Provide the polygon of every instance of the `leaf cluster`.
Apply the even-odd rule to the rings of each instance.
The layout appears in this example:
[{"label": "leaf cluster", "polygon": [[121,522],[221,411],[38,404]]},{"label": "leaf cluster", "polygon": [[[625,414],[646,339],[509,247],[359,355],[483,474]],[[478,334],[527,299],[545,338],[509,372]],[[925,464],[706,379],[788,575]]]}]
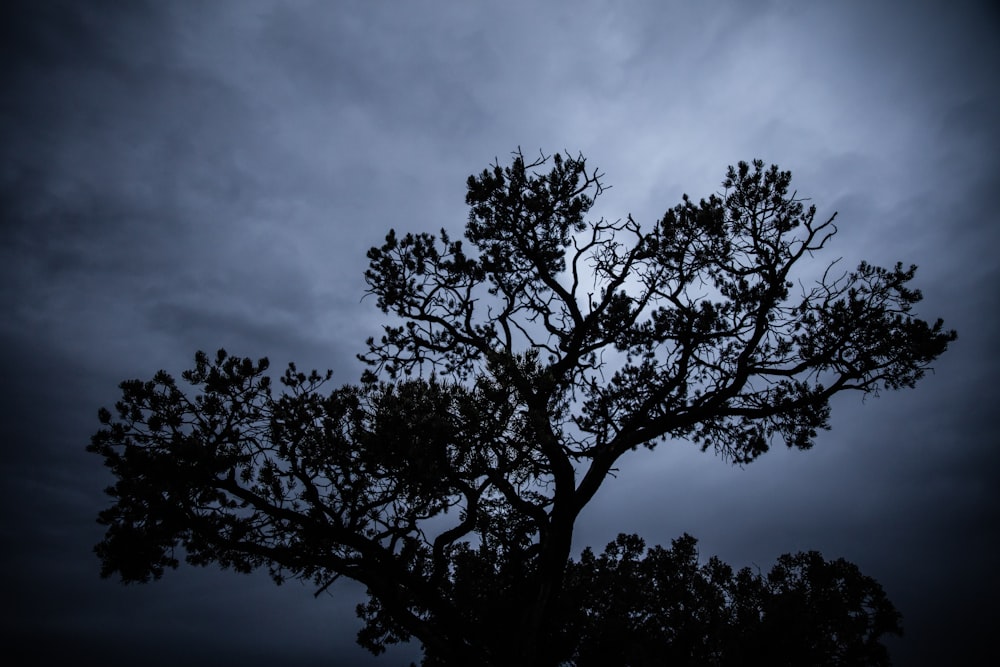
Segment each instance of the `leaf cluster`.
[{"label": "leaf cluster", "polygon": [[844,559],[827,561],[816,551],[782,555],[766,576],[747,567],[736,571],[715,557],[700,564],[695,539],[687,534],[672,541],[671,548],[653,547],[644,552],[644,543],[637,535],[619,535],[598,558],[587,548],[578,562],[571,562],[567,573],[564,632],[571,656],[565,663],[580,667],[614,664],[629,667],[663,664],[721,666],[763,665],[870,666],[890,664],[887,651],[880,641],[887,634],[901,635],[900,617],[879,584]]}]

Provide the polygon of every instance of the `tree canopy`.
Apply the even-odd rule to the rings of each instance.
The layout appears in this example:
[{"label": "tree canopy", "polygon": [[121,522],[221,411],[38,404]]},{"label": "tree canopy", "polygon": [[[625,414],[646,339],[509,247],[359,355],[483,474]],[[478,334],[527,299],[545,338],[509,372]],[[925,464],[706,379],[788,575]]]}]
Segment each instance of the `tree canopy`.
[{"label": "tree canopy", "polygon": [[359,382],[328,389],[331,375],[288,368],[273,388],[267,361],[200,353],[180,384],[168,373],[122,383],[123,395],[87,449],[102,455],[118,481],[108,490],[114,504],[99,515],[108,532],[96,549],[105,575],[136,583],[158,578],[181,560],[245,572],[264,567],[276,581],[304,580],[323,590],[344,575],[368,587],[358,642],[377,653],[388,644],[415,638],[425,649],[424,665],[589,665],[615,650],[617,664],[644,665],[669,654],[679,664],[742,664],[740,655],[760,655],[780,664],[886,664],[879,636],[899,631],[898,616],[879,586],[845,561],[826,562],[815,552],[782,557],[769,576],[735,573],[715,559],[699,566],[692,537],[647,551],[637,536],[622,536],[599,558],[586,550],[577,562],[571,555],[574,522],[623,455],[637,448],[691,443],[743,465],[779,443],[806,450],[829,424],[831,396],[848,390],[867,394],[914,385],[956,334],[911,313],[921,294],[910,286],[916,267],[809,265],[836,232],[833,216],[822,218],[790,189],[791,174],[757,160],[728,168],[721,191],[697,202],[686,197],[645,230],[634,218],[589,220],[587,214],[606,185],[582,156],[556,154],[529,160],[520,152],[468,179],[465,237],[389,232],[383,244],[368,251],[367,291],[390,320],[359,357],[369,366]]}]

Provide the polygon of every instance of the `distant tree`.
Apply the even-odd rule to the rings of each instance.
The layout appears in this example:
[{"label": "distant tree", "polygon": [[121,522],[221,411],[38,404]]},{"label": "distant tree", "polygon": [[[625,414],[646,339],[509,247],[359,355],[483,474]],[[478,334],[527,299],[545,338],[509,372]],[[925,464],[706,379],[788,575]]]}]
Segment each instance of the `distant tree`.
[{"label": "distant tree", "polygon": [[276,581],[304,580],[323,590],[341,575],[368,588],[359,643],[378,654],[388,644],[415,638],[424,646],[424,665],[640,665],[661,663],[734,665],[763,655],[769,664],[886,664],[879,636],[898,631],[898,616],[876,583],[843,561],[825,562],[816,552],[783,557],[767,577],[732,571],[715,559],[700,567],[689,536],[644,554],[638,537],[620,537],[599,559],[586,550],[578,563],[570,560],[574,523],[622,456],[638,448],[685,440],[739,464],[751,463],[776,441],[805,450],[828,424],[833,394],[911,387],[956,335],[910,314],[921,293],[908,286],[916,267],[883,269],[864,263],[848,273],[824,264],[813,278],[794,272],[834,236],[833,217],[820,222],[789,189],[791,174],[757,161],[728,168],[721,193],[695,203],[686,196],[646,232],[634,219],[589,221],[584,218],[605,186],[581,155],[526,158],[518,151],[509,166],[496,165],[468,179],[466,244],[447,235],[389,233],[383,245],[369,251],[368,291],[392,319],[359,357],[370,366],[359,384],[326,390],[330,375],[286,370],[281,392],[273,393],[266,361],[200,353],[182,379],[195,389],[188,394],[168,373],[123,383],[115,414],[101,410],[102,427],[88,449],[101,455],[119,481],[108,490],[115,503],[99,515],[108,532],[96,549],[105,575],[136,583],[156,579],[180,560],[245,572],[264,567]]},{"label": "distant tree", "polygon": [[745,568],[737,572],[714,557],[699,566],[695,539],[687,534],[673,541],[672,548],[653,547],[643,554],[644,542],[636,535],[620,535],[598,559],[587,548],[578,563],[569,563],[562,598],[560,635],[561,649],[576,667],[679,665],[755,666],[760,665],[816,666],[849,665],[888,665],[888,653],[879,640],[884,634],[901,634],[898,614],[876,581],[861,574],[856,566],[841,559],[827,563],[817,551],[782,556],[766,578]]}]

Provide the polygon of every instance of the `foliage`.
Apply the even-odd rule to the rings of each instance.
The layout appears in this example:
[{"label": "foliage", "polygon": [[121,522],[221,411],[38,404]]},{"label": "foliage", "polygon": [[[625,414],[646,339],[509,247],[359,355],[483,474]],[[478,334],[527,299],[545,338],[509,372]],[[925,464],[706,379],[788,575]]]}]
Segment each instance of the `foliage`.
[{"label": "foliage", "polygon": [[[126,381],[114,416],[105,409],[89,450],[101,454],[119,480],[109,491],[115,503],[99,517],[109,530],[97,550],[106,577],[117,573],[126,582],[154,580],[180,559],[247,571],[264,567],[279,584],[287,578],[310,581],[322,590],[343,575],[368,586],[359,642],[378,653],[389,643],[417,638],[425,648],[425,664],[555,664],[600,654],[617,635],[638,638],[635,650],[718,656],[754,640],[770,650],[777,625],[829,613],[831,622],[802,641],[832,642],[824,657],[865,645],[878,654],[878,635],[898,630],[894,613],[875,584],[841,561],[826,563],[814,553],[785,558],[765,581],[712,562],[698,570],[689,538],[640,559],[637,540],[622,539],[598,560],[586,551],[579,563],[570,563],[574,522],[623,454],[685,439],[737,463],[750,463],[777,441],[805,450],[828,424],[832,395],[912,386],[956,334],[911,315],[921,293],[908,286],[916,267],[883,269],[862,262],[855,271],[836,273],[833,263],[808,287],[795,270],[834,236],[833,216],[823,222],[789,190],[791,174],[757,161],[729,168],[721,193],[695,203],[686,196],[646,232],[632,219],[587,221],[586,215],[605,186],[582,156],[541,156],[530,163],[518,151],[509,166],[495,165],[468,180],[466,243],[446,234],[388,234],[384,244],[369,251],[368,288],[390,320],[361,357],[369,366],[360,384],[326,390],[328,376],[287,369],[280,394],[273,394],[266,361],[200,354],[182,378],[196,390],[190,395],[163,371],[148,382]],[[663,599],[622,595],[580,617],[566,600],[587,600],[587,588],[601,582],[623,592],[672,576],[677,586]],[[867,601],[827,608],[809,593],[820,579],[825,592],[842,582]],[[660,624],[650,636],[635,612]]]},{"label": "foliage", "polygon": [[618,665],[636,667],[647,665],[849,665],[889,665],[886,648],[878,642],[883,634],[901,634],[900,617],[878,584],[844,559],[827,562],[815,551],[782,556],[766,577],[745,567],[737,572],[714,557],[700,565],[695,539],[686,534],[672,542],[671,548],[653,547],[643,554],[644,542],[636,535],[620,535],[599,558],[587,548],[578,563],[569,564],[564,597],[567,643],[575,667]]}]

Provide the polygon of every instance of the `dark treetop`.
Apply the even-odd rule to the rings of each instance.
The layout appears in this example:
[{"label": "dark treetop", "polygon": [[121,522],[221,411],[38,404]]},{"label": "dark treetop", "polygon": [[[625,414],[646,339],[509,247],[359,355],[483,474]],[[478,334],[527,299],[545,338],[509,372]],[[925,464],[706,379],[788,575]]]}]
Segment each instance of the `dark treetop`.
[{"label": "dark treetop", "polygon": [[424,646],[424,665],[507,665],[606,664],[658,664],[668,657],[678,664],[887,664],[880,636],[899,632],[898,615],[877,584],[844,561],[826,562],[815,552],[782,557],[769,575],[733,571],[715,559],[699,567],[692,537],[644,552],[639,537],[621,536],[599,559],[586,550],[578,563],[570,559],[574,522],[623,454],[640,447],[687,439],[738,464],[753,461],[777,441],[805,450],[828,423],[834,393],[911,387],[956,335],[910,314],[921,293],[908,286],[916,268],[807,266],[837,230],[789,190],[790,174],[756,161],[728,168],[722,192],[696,203],[686,197],[646,231],[634,219],[588,221],[585,216],[605,186],[581,156],[541,156],[531,162],[518,151],[508,167],[497,164],[468,180],[466,243],[441,235],[389,233],[383,246],[369,250],[368,291],[393,319],[360,357],[370,366],[359,384],[323,390],[330,375],[286,370],[281,393],[273,393],[266,361],[197,353],[195,367],[181,375],[196,390],[186,394],[169,374],[125,382],[115,415],[105,409],[89,450],[100,453],[119,481],[108,490],[115,503],[99,517],[109,530],[96,549],[105,575],[136,583],[158,578],[179,559],[243,571],[265,567],[275,580],[308,579],[322,591],[342,575],[368,586],[359,643],[378,653],[389,643],[415,638]]}]

